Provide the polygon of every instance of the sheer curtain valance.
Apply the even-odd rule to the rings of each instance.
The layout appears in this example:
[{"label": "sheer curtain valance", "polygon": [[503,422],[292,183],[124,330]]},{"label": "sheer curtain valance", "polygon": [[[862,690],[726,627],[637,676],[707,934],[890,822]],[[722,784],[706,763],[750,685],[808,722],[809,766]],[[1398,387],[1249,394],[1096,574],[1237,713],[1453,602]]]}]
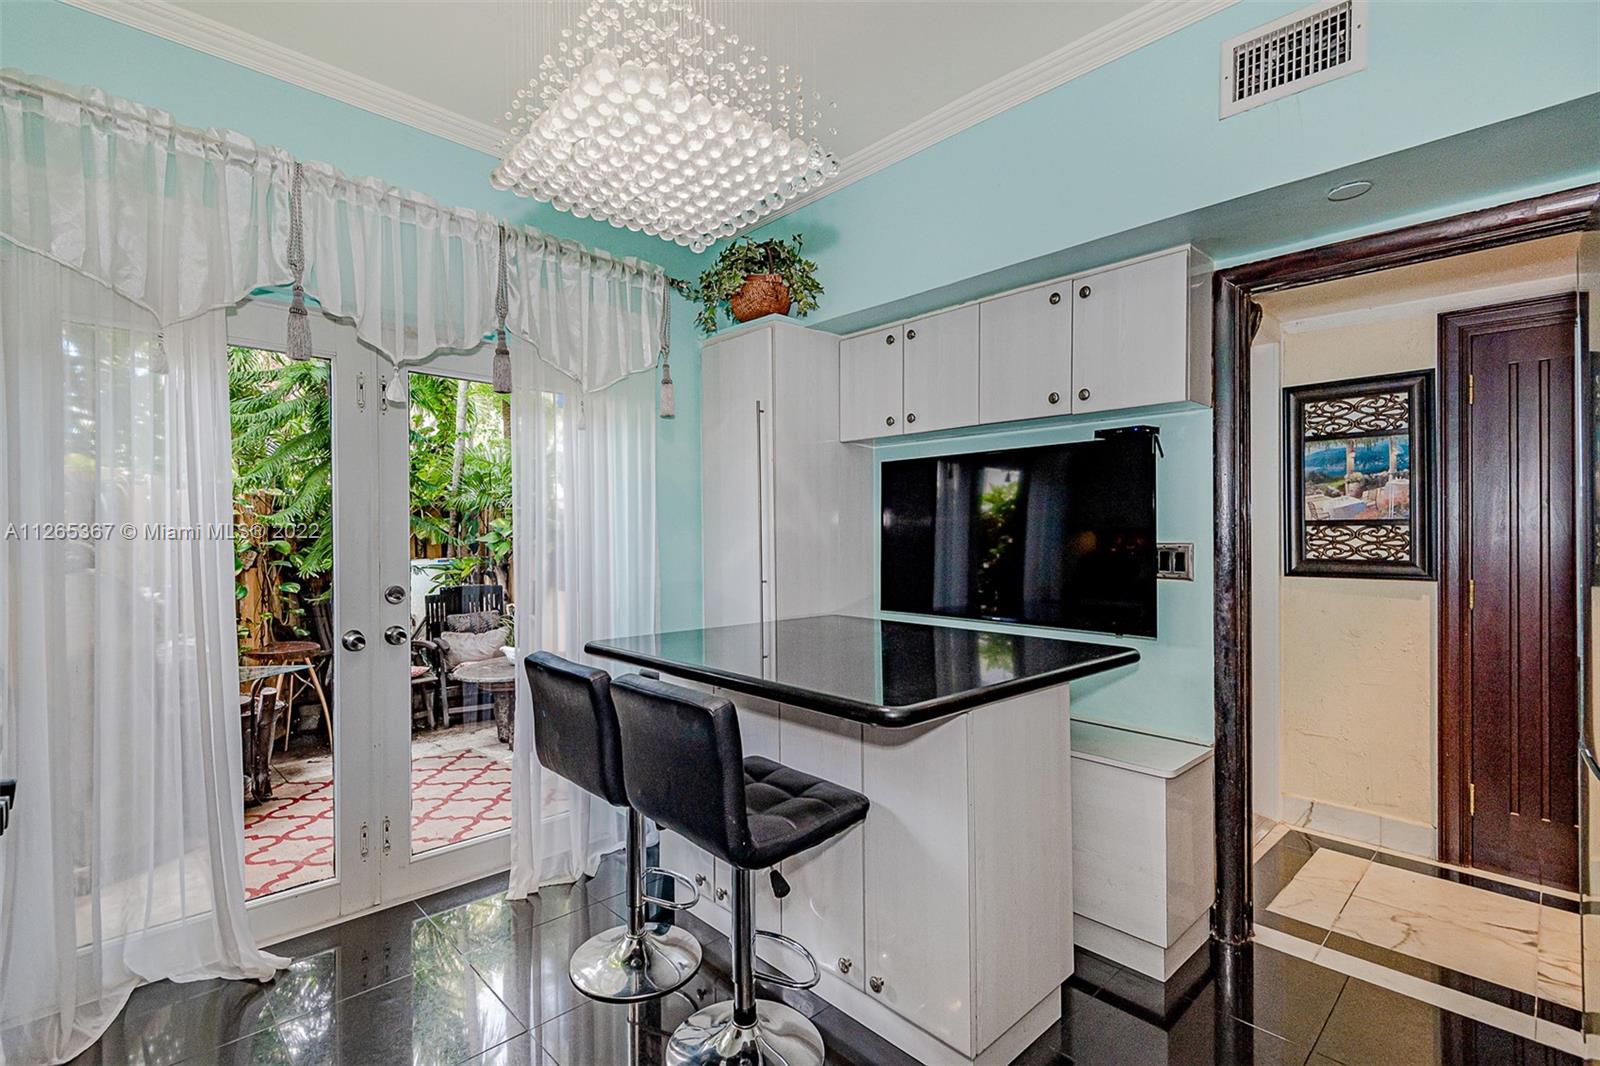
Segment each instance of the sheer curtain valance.
[{"label": "sheer curtain valance", "polygon": [[[291,195],[296,161],[285,152],[229,131],[184,128],[159,109],[6,71],[0,73],[0,236],[99,282],[151,313],[161,329],[247,297],[253,290],[290,284]],[[306,162],[302,198],[306,291],[329,314],[352,321],[360,337],[400,366],[448,350],[472,350],[495,330],[500,221],[479,212],[443,207],[421,194],[398,190],[375,178],[350,179],[326,164]],[[654,367],[661,341],[665,274],[654,264],[614,257],[527,227],[507,226],[508,331],[528,340],[540,358],[590,392]],[[187,208],[200,200],[208,206],[203,216]]]}]

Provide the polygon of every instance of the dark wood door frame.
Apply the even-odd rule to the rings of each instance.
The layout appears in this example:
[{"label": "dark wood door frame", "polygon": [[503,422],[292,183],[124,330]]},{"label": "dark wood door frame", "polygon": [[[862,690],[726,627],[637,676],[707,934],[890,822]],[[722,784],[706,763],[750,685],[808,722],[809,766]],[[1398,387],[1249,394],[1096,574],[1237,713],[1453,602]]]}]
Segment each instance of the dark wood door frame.
[{"label": "dark wood door frame", "polygon": [[1251,296],[1577,231],[1600,217],[1600,183],[1233,267],[1214,274],[1213,386],[1215,569],[1215,759],[1216,894],[1212,920],[1213,939],[1232,947],[1249,942],[1252,925],[1251,851],[1250,506],[1249,350],[1257,315],[1252,310]]},{"label": "dark wood door frame", "polygon": [[1515,315],[1518,326],[1531,328],[1546,323],[1565,323],[1576,314],[1576,294],[1569,292],[1541,298],[1455,312],[1439,317],[1440,492],[1441,510],[1439,611],[1440,615],[1439,667],[1438,804],[1439,859],[1458,865],[1472,865],[1470,822],[1465,813],[1469,807],[1470,734],[1466,726],[1469,557],[1460,547],[1466,542],[1464,486],[1466,474],[1461,445],[1468,405],[1466,373],[1462,365],[1470,338],[1479,332],[1505,330],[1508,313]]}]

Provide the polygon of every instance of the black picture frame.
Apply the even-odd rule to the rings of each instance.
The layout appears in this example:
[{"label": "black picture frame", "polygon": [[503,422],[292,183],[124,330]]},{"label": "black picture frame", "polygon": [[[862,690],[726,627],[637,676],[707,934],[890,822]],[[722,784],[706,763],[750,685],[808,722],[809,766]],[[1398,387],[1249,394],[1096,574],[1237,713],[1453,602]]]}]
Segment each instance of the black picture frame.
[{"label": "black picture frame", "polygon": [[[1283,389],[1284,575],[1432,580],[1437,577],[1436,446],[1434,435],[1434,370],[1426,370],[1313,384]],[[1342,443],[1346,457],[1344,474],[1317,474],[1328,479],[1326,490],[1307,492],[1308,456],[1333,456]],[[1387,470],[1363,471],[1361,452],[1389,459]],[[1406,478],[1395,476],[1404,456]],[[1403,509],[1404,515],[1384,513]]]}]

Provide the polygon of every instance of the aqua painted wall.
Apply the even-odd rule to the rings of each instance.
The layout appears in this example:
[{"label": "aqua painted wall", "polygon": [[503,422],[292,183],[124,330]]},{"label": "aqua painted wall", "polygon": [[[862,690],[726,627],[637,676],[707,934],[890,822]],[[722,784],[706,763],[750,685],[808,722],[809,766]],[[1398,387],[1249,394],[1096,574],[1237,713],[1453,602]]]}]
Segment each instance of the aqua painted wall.
[{"label": "aqua painted wall", "polygon": [[[1157,638],[1147,639],[1032,627],[936,619],[939,624],[1074,637],[1137,648],[1142,656],[1140,663],[1071,683],[1073,716],[1208,743],[1212,740],[1212,675],[1214,663],[1212,633],[1212,423],[1209,409],[1186,408],[1151,410],[1114,418],[1041,420],[1011,427],[937,434],[875,445],[874,514],[882,510],[879,477],[883,461],[1065,443],[1092,439],[1097,428],[1144,423],[1160,427],[1164,457],[1157,459],[1157,536],[1162,541],[1195,544],[1195,580],[1157,582]],[[884,617],[929,620],[924,616],[889,614]]]},{"label": "aqua painted wall", "polygon": [[[670,243],[554,211],[551,207],[492,189],[487,176],[494,162],[488,155],[53,0],[0,0],[0,65],[74,85],[88,85],[167,111],[186,126],[230,128],[262,143],[279,145],[300,158],[328,162],[350,176],[377,176],[391,184],[425,194],[444,205],[474,209],[622,255],[633,255],[662,265],[678,277],[698,274],[694,255]],[[674,296],[672,318],[672,358],[679,414],[676,420],[659,422],[657,488],[662,621],[669,627],[697,627],[701,616],[699,457],[699,335],[692,325],[692,307]]]},{"label": "aqua painted wall", "polygon": [[[1304,5],[1301,0],[1241,3],[995,116],[766,225],[760,234],[803,232],[827,290],[817,318],[853,330],[900,317],[899,301],[1145,226],[1600,93],[1600,5],[1592,3],[1370,1],[1370,63],[1365,71],[1219,121],[1218,69],[1222,41]],[[1454,166],[1430,168],[1400,202],[1443,205],[1538,183],[1580,163],[1589,174],[1600,173],[1592,126],[1560,158],[1509,139]],[[1381,187],[1364,199],[1334,206],[1315,193],[1300,207],[1262,205],[1280,216],[1262,241],[1290,244],[1363,225],[1395,190]],[[1118,249],[1102,263],[1165,245]],[[1035,279],[1015,274],[989,291]],[[1241,250],[1210,248],[1222,260]],[[965,300],[980,292],[949,293]]]}]

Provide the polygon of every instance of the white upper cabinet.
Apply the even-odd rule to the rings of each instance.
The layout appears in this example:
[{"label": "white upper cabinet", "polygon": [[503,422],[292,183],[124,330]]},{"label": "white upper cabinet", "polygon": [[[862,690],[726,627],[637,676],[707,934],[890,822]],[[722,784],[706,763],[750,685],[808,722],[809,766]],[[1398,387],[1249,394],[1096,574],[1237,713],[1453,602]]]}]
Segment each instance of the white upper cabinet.
[{"label": "white upper cabinet", "polygon": [[1036,287],[980,303],[980,344],[979,422],[986,423],[1068,414],[1072,356],[1071,305],[1066,281]]},{"label": "white upper cabinet", "polygon": [[[1205,402],[1204,392],[1196,396],[1192,359],[1204,359],[1209,353],[1191,353],[1191,256],[1186,248],[1072,279],[1072,413],[1102,412],[1190,400]],[[1202,389],[1209,391],[1209,374]]]},{"label": "white upper cabinet", "polygon": [[897,435],[903,432],[903,413],[904,409],[902,328],[898,326],[846,339],[840,342],[839,359],[840,384],[839,401],[841,440],[847,441]]},{"label": "white upper cabinet", "polygon": [[1070,414],[1094,414],[1176,403],[1211,403],[1211,260],[1187,246],[961,306],[845,339],[839,342],[840,398],[840,441],[855,441]]},{"label": "white upper cabinet", "polygon": [[904,330],[903,349],[904,432],[911,433],[963,427],[977,423],[979,416],[979,306],[968,305],[908,323]]}]

